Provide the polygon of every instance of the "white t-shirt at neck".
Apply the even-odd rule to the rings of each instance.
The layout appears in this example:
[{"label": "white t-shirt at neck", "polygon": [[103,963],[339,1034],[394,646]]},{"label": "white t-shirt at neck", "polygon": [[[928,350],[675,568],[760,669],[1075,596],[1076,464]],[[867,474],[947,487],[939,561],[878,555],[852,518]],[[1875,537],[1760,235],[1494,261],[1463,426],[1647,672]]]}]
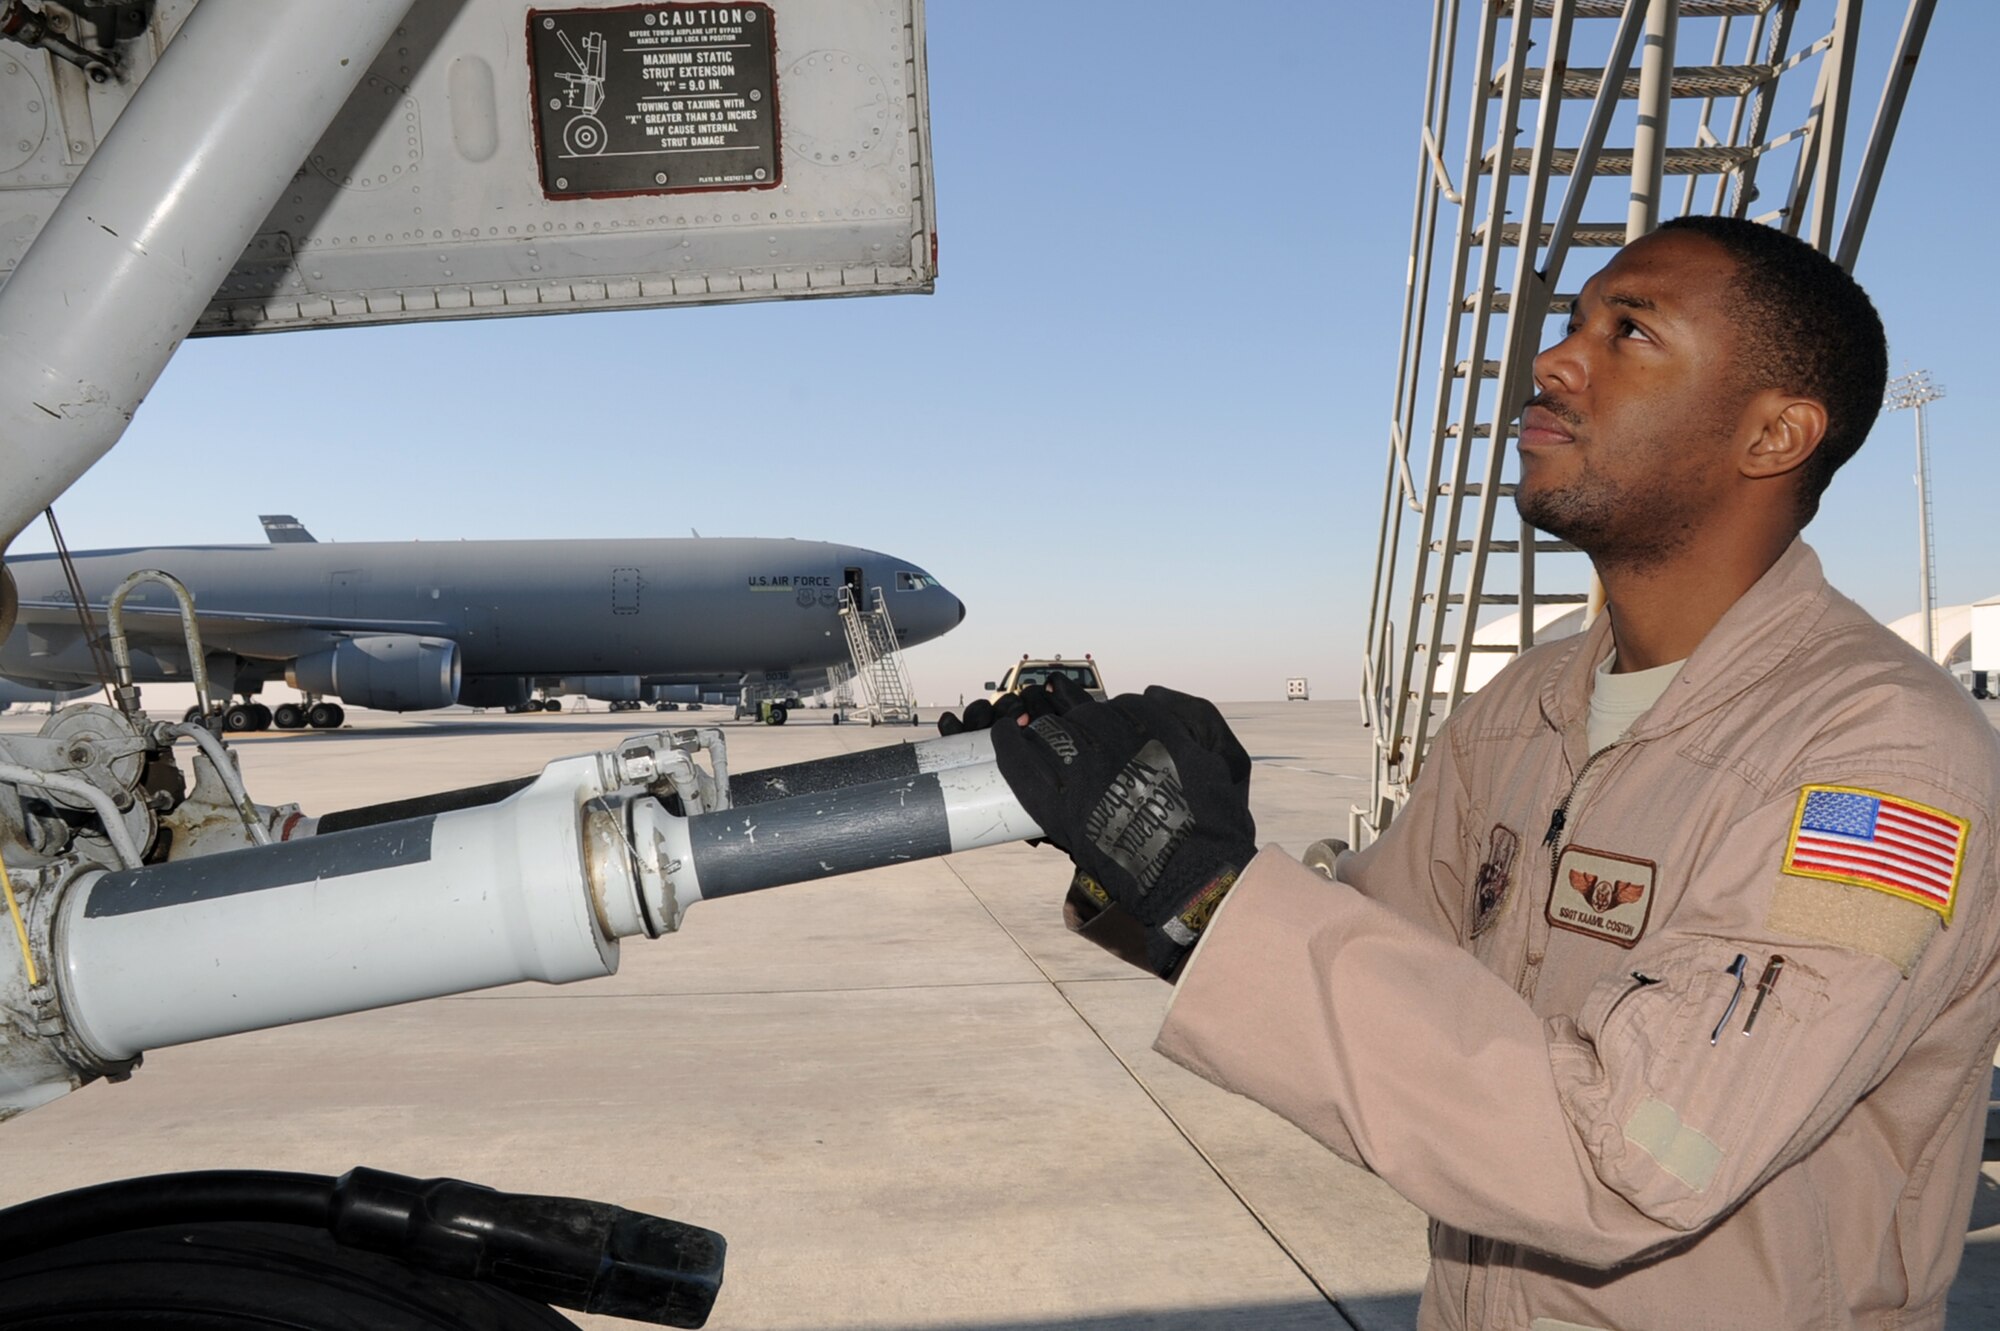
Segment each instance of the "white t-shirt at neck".
[{"label": "white t-shirt at neck", "polygon": [[1595,670],[1587,727],[1587,739],[1590,751],[1594,753],[1622,738],[1631,725],[1650,708],[1666,690],[1686,661],[1678,661],[1650,669],[1620,674],[1612,673],[1616,658],[1615,651]]}]

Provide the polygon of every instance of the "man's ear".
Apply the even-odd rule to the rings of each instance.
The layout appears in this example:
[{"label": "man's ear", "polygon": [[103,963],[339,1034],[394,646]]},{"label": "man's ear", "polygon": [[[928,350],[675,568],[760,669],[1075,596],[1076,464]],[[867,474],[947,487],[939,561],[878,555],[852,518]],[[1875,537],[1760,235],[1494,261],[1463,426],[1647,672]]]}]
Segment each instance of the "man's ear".
[{"label": "man's ear", "polygon": [[1754,399],[1747,423],[1753,433],[1740,461],[1741,474],[1750,479],[1765,479],[1795,471],[1812,456],[1824,439],[1828,421],[1826,408],[1818,400],[1766,391]]}]

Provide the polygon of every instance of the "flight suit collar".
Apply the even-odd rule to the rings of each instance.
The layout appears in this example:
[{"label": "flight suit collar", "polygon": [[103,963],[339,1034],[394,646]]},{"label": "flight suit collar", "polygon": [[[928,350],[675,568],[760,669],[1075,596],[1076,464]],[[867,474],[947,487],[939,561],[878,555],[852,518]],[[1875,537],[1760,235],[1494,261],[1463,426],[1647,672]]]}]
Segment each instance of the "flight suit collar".
[{"label": "flight suit collar", "polygon": [[[1732,606],[1702,640],[1663,695],[1627,732],[1627,739],[1647,740],[1683,727],[1721,707],[1772,672],[1782,660],[1797,649],[1826,611],[1830,592],[1817,554],[1802,540],[1796,538],[1769,570]],[[1545,718],[1560,734],[1580,734],[1587,720],[1594,671],[1614,650],[1609,616],[1602,614],[1552,663],[1544,678],[1539,700]]]}]

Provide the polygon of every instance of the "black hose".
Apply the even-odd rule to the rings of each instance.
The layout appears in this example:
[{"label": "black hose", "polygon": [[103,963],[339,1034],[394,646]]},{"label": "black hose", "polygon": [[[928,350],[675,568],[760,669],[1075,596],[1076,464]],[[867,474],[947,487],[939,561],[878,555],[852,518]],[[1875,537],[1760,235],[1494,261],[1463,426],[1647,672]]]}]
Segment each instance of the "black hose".
[{"label": "black hose", "polygon": [[10,1258],[107,1234],[169,1224],[223,1221],[246,1221],[328,1228],[335,1180],[323,1175],[274,1171],[227,1170],[158,1175],[115,1181],[37,1198],[0,1211],[0,1252]]},{"label": "black hose", "polygon": [[490,1285],[545,1304],[679,1327],[701,1327],[719,1292],[726,1246],[721,1234],[589,1200],[510,1194],[453,1179],[422,1180],[359,1167],[340,1177],[273,1171],[207,1171],[120,1180],[28,1201],[0,1212],[0,1261],[129,1231],[194,1223],[243,1222],[322,1229],[343,1246],[391,1257],[426,1272]]}]

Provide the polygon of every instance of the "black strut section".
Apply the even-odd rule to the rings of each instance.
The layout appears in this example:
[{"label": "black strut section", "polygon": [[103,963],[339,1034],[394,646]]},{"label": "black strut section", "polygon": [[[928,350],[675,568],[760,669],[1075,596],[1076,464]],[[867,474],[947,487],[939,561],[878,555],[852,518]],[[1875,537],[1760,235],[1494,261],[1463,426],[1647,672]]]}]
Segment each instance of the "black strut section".
[{"label": "black strut section", "polygon": [[867,749],[852,753],[732,775],[730,783],[731,804],[737,807],[919,775],[916,745],[905,743]]},{"label": "black strut section", "polygon": [[691,817],[688,828],[696,876],[705,899],[948,854],[952,850],[943,791],[936,774],[929,774],[805,795],[743,809],[735,808]]},{"label": "black strut section", "polygon": [[323,815],[317,821],[317,833],[322,835],[495,804],[527,788],[537,779],[533,775],[504,781],[446,791],[407,799],[337,811]]},{"label": "black strut section", "polygon": [[434,819],[424,818],[366,828],[108,873],[93,885],[84,910],[87,918],[116,916],[430,861]]}]

